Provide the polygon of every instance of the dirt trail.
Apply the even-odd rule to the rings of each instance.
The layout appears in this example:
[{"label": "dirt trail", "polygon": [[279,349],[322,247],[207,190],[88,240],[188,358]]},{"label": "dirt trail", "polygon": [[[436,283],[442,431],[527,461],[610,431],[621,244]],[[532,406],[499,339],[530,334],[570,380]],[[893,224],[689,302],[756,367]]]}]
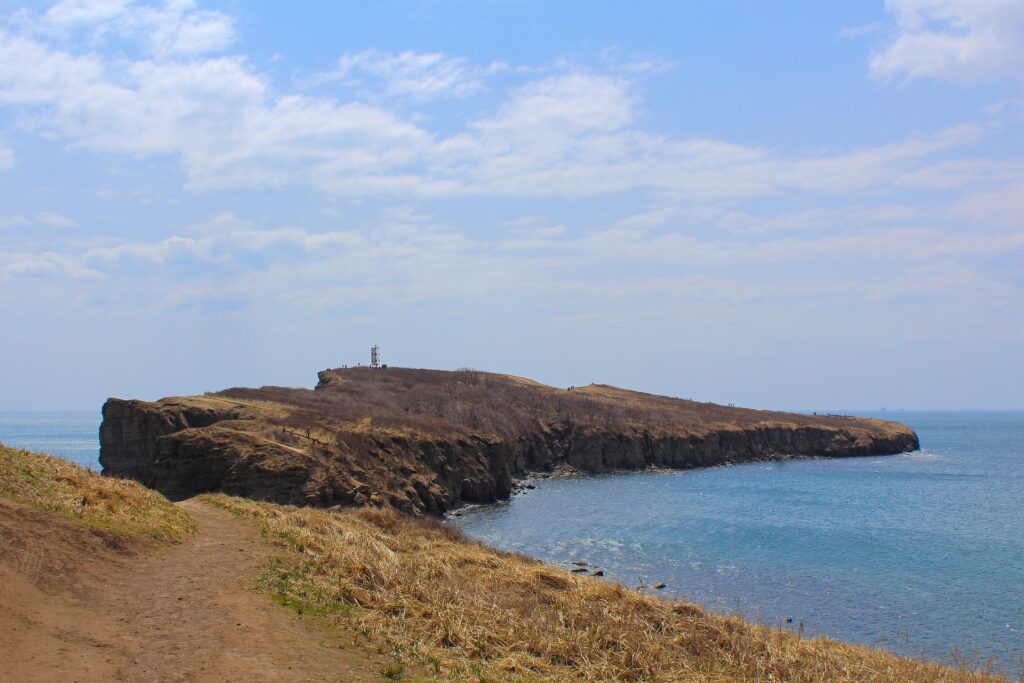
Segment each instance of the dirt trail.
[{"label": "dirt trail", "polygon": [[191,500],[181,504],[200,526],[196,537],[178,546],[162,548],[124,541],[113,534],[84,529],[48,514],[0,501],[0,681],[222,681],[379,681],[383,664],[330,632],[311,629],[291,611],[248,589],[253,576],[273,552],[253,528],[221,510]]}]

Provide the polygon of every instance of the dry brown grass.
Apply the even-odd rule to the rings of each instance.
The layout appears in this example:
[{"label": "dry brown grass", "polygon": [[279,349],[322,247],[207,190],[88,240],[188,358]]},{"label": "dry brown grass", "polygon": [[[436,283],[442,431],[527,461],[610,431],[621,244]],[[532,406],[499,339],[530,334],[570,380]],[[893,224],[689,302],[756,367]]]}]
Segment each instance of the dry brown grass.
[{"label": "dry brown grass", "polygon": [[233,388],[202,397],[209,400],[226,399],[252,406],[269,405],[289,410],[285,418],[279,413],[271,419],[281,425],[300,429],[329,419],[333,429],[358,430],[360,421],[372,415],[374,429],[452,437],[483,434],[511,441],[536,432],[539,424],[569,424],[612,432],[646,431],[652,434],[701,434],[722,429],[740,429],[756,425],[806,426],[881,431],[904,428],[883,421],[840,416],[804,415],[733,407],[631,391],[605,385],[591,385],[569,389],[552,387],[518,377],[472,370],[447,371],[391,367],[384,371],[362,367],[323,371],[318,390],[269,386],[258,388]]},{"label": "dry brown grass", "polygon": [[85,524],[121,533],[147,536],[164,541],[180,540],[194,533],[195,526],[191,518],[159,494],[133,481],[107,478],[56,457],[7,447],[0,444],[0,497],[54,513]]},{"label": "dry brown grass", "polygon": [[256,523],[269,538],[289,551],[286,559],[268,568],[261,583],[293,608],[323,615],[360,630],[376,640],[394,644],[402,652],[424,664],[432,664],[440,678],[466,680],[603,680],[729,682],[743,681],[971,682],[1004,680],[991,675],[900,658],[883,651],[821,639],[808,639],[777,629],[752,625],[738,618],[712,615],[688,603],[663,600],[596,579],[576,576],[522,556],[492,551],[437,523],[412,518],[389,510],[329,511],[276,505],[211,494],[208,501]]}]

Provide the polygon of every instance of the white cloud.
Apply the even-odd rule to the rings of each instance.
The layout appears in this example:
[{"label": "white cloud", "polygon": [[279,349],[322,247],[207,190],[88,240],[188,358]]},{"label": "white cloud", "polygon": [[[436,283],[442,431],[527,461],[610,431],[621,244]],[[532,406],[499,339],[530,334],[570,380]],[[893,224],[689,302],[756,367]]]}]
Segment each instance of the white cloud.
[{"label": "white cloud", "polygon": [[154,43],[156,51],[186,54],[198,54],[223,50],[234,42],[233,23],[228,17],[218,12],[202,11],[175,16],[171,22],[160,21],[160,29],[154,33]]},{"label": "white cloud", "polygon": [[42,18],[40,30],[48,33],[88,32],[96,39],[113,36],[137,40],[157,56],[193,55],[222,51],[231,45],[235,38],[232,18],[220,12],[196,9],[194,0],[169,0],[153,5],[123,0],[63,0],[49,9]]},{"label": "white cloud", "polygon": [[[835,195],[866,190],[967,188],[1021,176],[1021,163],[948,159],[951,150],[976,143],[985,130],[969,124],[867,148],[788,157],[771,150],[719,140],[658,135],[641,129],[634,82],[621,71],[611,75],[571,69],[534,79],[510,90],[492,113],[476,117],[452,134],[435,133],[386,98],[348,101],[280,91],[241,56],[191,56],[106,59],[99,54],[60,47],[40,32],[0,32],[0,104],[15,108],[34,129],[84,148],[137,155],[167,154],[179,158],[191,188],[199,190],[307,184],[334,195],[474,195],[536,197],[580,197],[632,191],[666,193],[678,202],[700,205],[725,204],[790,192]],[[368,51],[344,56],[334,77],[376,79],[385,93],[420,101],[443,95],[469,95],[481,87],[481,74],[500,67],[473,67],[461,59],[435,54]],[[220,19],[186,1],[153,7],[125,3],[82,1],[57,5],[41,22],[135,32],[180,54],[178,43],[189,41],[181,26],[216,27]],[[194,35],[200,45],[205,28]]]},{"label": "white cloud", "polygon": [[970,193],[956,201],[950,208],[950,214],[957,219],[983,225],[994,225],[1024,231],[1024,180],[1019,180],[993,190],[988,190]]},{"label": "white cloud", "polygon": [[14,165],[14,151],[0,143],[0,170],[11,169]]},{"label": "white cloud", "polygon": [[52,211],[41,211],[33,215],[29,218],[22,214],[17,214],[4,216],[0,216],[0,229],[16,227],[26,227],[32,225],[44,225],[56,228],[73,228],[79,226],[76,221],[62,214]]},{"label": "white cloud", "polygon": [[1024,72],[1024,4],[1018,0],[886,0],[886,7],[896,21],[896,33],[892,41],[872,56],[869,64],[874,77],[886,80],[899,78],[906,80],[928,77],[959,82],[975,82],[1001,77],[1019,78]]},{"label": "white cloud", "polygon": [[568,73],[531,83],[512,94],[497,117],[474,124],[475,128],[486,133],[497,131],[519,135],[550,131],[565,134],[576,135],[592,131],[612,131],[624,127],[634,119],[633,104],[627,81],[611,77],[576,73]]},{"label": "white cloud", "polygon": [[656,56],[631,53],[626,53],[617,46],[608,46],[602,50],[601,57],[611,70],[634,75],[650,75],[662,73],[672,70],[678,66],[677,62]]},{"label": "white cloud", "polygon": [[[383,299],[395,305],[509,297],[552,304],[646,301],[652,296],[707,301],[758,301],[827,294],[834,298],[895,297],[923,292],[948,292],[961,279],[974,279],[1013,298],[1013,285],[985,267],[986,259],[1024,253],[1024,230],[959,232],[931,219],[919,225],[899,219],[907,213],[893,209],[876,216],[885,226],[864,228],[859,214],[851,210],[828,231],[808,231],[780,236],[754,233],[722,238],[624,221],[577,233],[533,215],[510,223],[499,234],[466,235],[421,216],[398,212],[381,215],[367,229],[349,228],[317,232],[294,226],[267,228],[225,212],[158,240],[81,238],[14,244],[0,259],[0,278],[80,282],[87,297],[107,300],[116,296],[127,307],[148,307],[159,301],[162,308],[244,306],[259,300],[314,310]],[[960,275],[936,277],[952,268]]]},{"label": "white cloud", "polygon": [[858,38],[862,36],[876,34],[885,30],[885,25],[880,22],[873,22],[841,29],[839,33],[839,38],[848,39]]},{"label": "white cloud", "polygon": [[86,103],[76,102],[76,98],[93,94],[96,89],[112,89],[112,85],[104,83],[105,67],[101,59],[94,55],[73,56],[66,52],[50,48],[32,39],[6,34],[0,29],[0,103],[19,105],[47,105],[59,107],[62,102],[84,108]]},{"label": "white cloud", "polygon": [[30,221],[24,216],[20,214],[14,214],[16,215],[0,216],[0,229],[3,229],[13,227],[22,227],[30,225]]},{"label": "white cloud", "polygon": [[822,207],[787,211],[768,215],[725,206],[710,205],[681,207],[668,207],[646,211],[618,222],[617,226],[630,227],[660,228],[672,221],[685,224],[708,225],[727,233],[748,236],[762,236],[789,233],[807,233],[856,227],[868,227],[912,224],[928,217],[925,212],[918,206],[881,204],[876,206]]},{"label": "white cloud", "polygon": [[34,222],[57,228],[73,228],[79,226],[76,221],[62,214],[52,211],[44,211],[36,214],[33,217]]},{"label": "white cloud", "polygon": [[54,5],[44,14],[44,19],[49,23],[63,26],[81,24],[93,24],[110,20],[123,15],[129,6],[127,0],[65,0]]},{"label": "white cloud", "polygon": [[368,93],[379,93],[387,97],[408,97],[421,103],[441,97],[464,97],[484,90],[484,80],[487,76],[507,69],[506,64],[494,63],[487,67],[469,66],[463,58],[445,56],[441,53],[421,53],[410,51],[394,53],[377,50],[366,50],[358,53],[346,53],[340,57],[336,69],[331,72],[317,75],[311,81],[316,82],[338,81],[347,85],[364,87]]},{"label": "white cloud", "polygon": [[86,267],[79,255],[45,249],[39,251],[17,250],[0,250],[0,281],[6,280],[28,279],[52,282],[67,279],[86,281],[104,279],[104,274]]}]

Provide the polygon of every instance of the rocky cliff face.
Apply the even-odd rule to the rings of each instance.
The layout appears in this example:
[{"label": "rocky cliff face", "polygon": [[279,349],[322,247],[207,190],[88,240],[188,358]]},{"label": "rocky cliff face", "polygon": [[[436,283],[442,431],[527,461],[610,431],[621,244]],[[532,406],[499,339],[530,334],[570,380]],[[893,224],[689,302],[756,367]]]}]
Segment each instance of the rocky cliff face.
[{"label": "rocky cliff face", "polygon": [[110,398],[103,407],[100,460],[105,475],[131,477],[176,499],[210,491],[304,505],[390,505],[409,512],[439,514],[458,502],[487,502],[509,497],[516,477],[565,465],[592,473],[651,467],[688,468],[774,459],[891,454],[918,449],[917,436],[904,426],[889,422],[843,417],[798,415],[729,408],[594,386],[569,392],[502,375],[362,368],[322,373],[317,391],[278,388],[236,389],[201,397],[166,399],[153,403]]},{"label": "rocky cliff face", "polygon": [[332,490],[327,481],[332,473],[331,462],[317,458],[308,451],[262,437],[259,431],[260,414],[249,407],[199,398],[187,399],[166,399],[156,403],[110,399],[103,405],[103,420],[100,430],[100,462],[106,475],[131,478],[158,490],[172,499],[183,499],[202,492],[216,491],[285,503],[327,505],[346,501]]}]

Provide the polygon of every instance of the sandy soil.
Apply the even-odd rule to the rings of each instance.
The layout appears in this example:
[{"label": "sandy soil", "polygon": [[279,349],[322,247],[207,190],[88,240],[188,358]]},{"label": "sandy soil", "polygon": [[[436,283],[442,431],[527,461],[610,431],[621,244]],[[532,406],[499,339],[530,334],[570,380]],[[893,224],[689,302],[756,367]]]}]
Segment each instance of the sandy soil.
[{"label": "sandy soil", "polygon": [[41,512],[0,500],[0,681],[288,681],[379,681],[386,661],[372,657],[339,634],[299,619],[293,612],[250,590],[252,577],[273,552],[254,529],[225,512],[191,500],[181,504],[200,525],[196,537],[178,546],[162,547],[82,527]]}]

